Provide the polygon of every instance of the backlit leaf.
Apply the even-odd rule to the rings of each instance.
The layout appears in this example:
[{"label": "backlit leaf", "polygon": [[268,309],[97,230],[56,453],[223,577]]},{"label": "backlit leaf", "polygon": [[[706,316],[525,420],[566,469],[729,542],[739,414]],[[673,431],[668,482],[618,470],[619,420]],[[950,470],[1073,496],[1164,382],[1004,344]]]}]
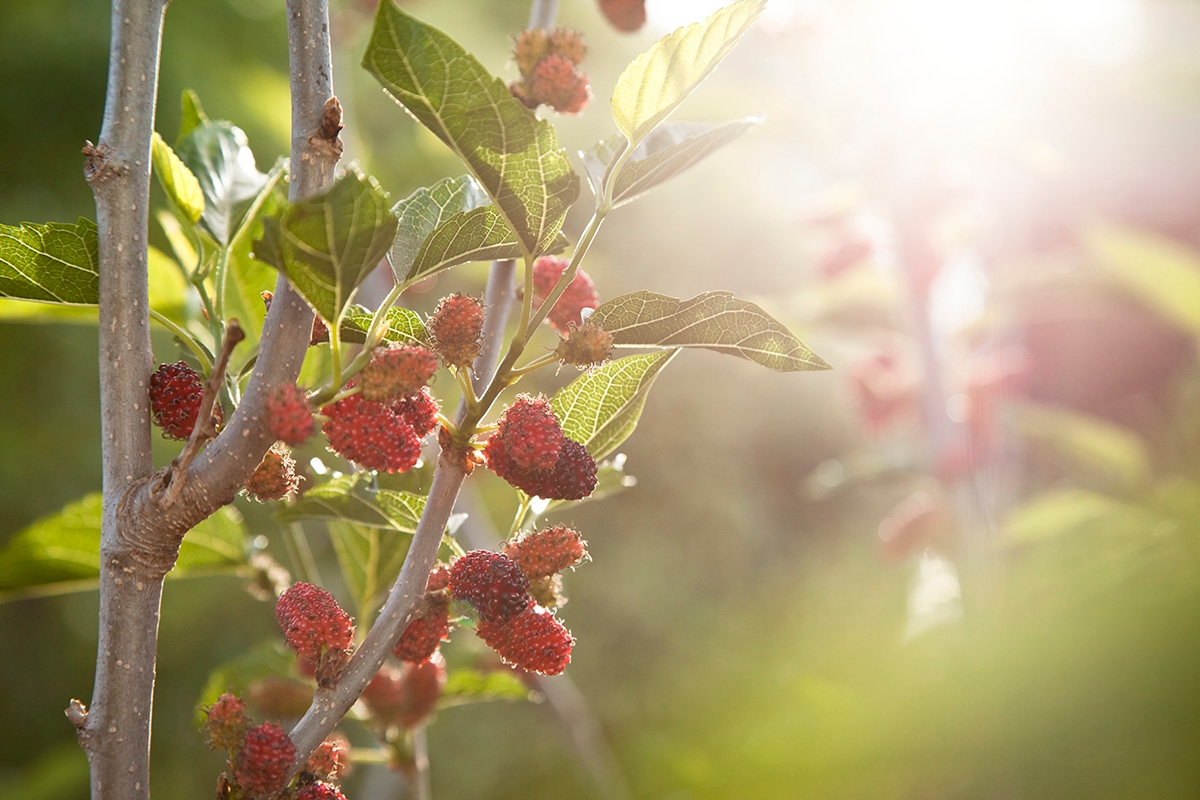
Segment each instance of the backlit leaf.
[{"label": "backlit leaf", "polygon": [[618,79],[611,102],[613,117],[620,131],[634,147],[639,143],[676,108],[701,81],[709,75],[755,21],[766,4],[766,0],[740,0],[712,14],[705,20],[681,28],[656,42],[651,48],[634,59]]},{"label": "backlit leaf", "polygon": [[[407,308],[393,306],[386,311],[385,317],[388,328],[384,341],[426,345],[428,341],[428,333],[419,314]],[[350,306],[344,315],[341,328],[343,341],[357,343],[365,343],[366,335],[375,317],[375,313],[361,306]]]},{"label": "backlit leaf", "polygon": [[361,617],[378,606],[401,569],[412,537],[398,531],[337,521],[328,523],[329,532],[342,573],[348,587],[355,596]]},{"label": "backlit leaf", "polygon": [[[760,123],[758,118],[747,118],[715,125],[700,123],[665,123],[653,131],[637,147],[617,177],[613,193],[613,208],[618,207],[635,199],[653,187],[686,170]],[[623,136],[617,135],[601,142],[580,155],[585,164],[594,193],[601,194],[605,175],[623,149],[625,141]]]},{"label": "backlit leaf", "polygon": [[596,369],[586,372],[555,394],[551,402],[566,436],[585,445],[593,458],[600,459],[612,452],[634,431],[645,405],[648,393],[659,373],[677,354],[677,349],[663,352],[631,356],[609,362]]},{"label": "backlit leaf", "polygon": [[439,698],[439,706],[446,707],[472,702],[500,700],[529,700],[530,691],[511,670],[496,670],[487,672],[466,668],[459,668],[449,672],[446,683]]},{"label": "backlit leaf", "polygon": [[185,217],[194,224],[200,220],[205,205],[204,196],[197,178],[156,131],[152,140],[152,154],[153,170],[165,193]]},{"label": "backlit leaf", "polygon": [[[64,507],[60,512],[38,520],[14,536],[0,553],[0,600],[8,593],[35,588],[49,592],[91,588],[99,574],[99,550],[101,531],[101,494],[94,493]],[[191,573],[216,571],[245,563],[245,541],[247,533],[240,514],[233,507],[225,507],[198,525],[185,536],[176,567],[168,576],[177,577]]]},{"label": "backlit leaf", "polygon": [[357,289],[388,251],[395,238],[397,222],[387,203],[387,195],[373,178],[364,175],[353,166],[323,193],[287,206],[278,219],[264,219],[262,240],[255,243],[255,255],[283,272],[299,293],[330,323],[338,320]]},{"label": "backlit leaf", "polygon": [[[219,245],[228,245],[267,179],[267,175],[259,173],[245,133],[228,121],[213,122],[201,117],[177,139],[174,149],[179,158],[195,177],[203,194],[204,202],[200,223]],[[189,123],[186,117],[189,97],[184,94],[185,126]]]},{"label": "backlit leaf", "polygon": [[98,250],[97,228],[94,222],[80,217],[75,224],[59,223],[32,224],[26,223],[19,226],[0,225],[0,297],[69,305],[97,305],[99,301]]},{"label": "backlit leaf", "polygon": [[613,334],[616,347],[700,347],[748,359],[778,371],[828,370],[829,365],[805,346],[783,325],[754,304],[737,298],[727,292],[708,292],[685,301],[659,294],[644,291],[621,296],[602,304],[589,318]]},{"label": "backlit leaf", "polygon": [[516,236],[525,254],[540,255],[555,241],[566,212],[579,194],[579,181],[552,127],[515,99],[504,82],[487,71],[479,61],[442,32],[420,22],[388,1],[380,3],[362,65],[378,79],[388,93],[449,147],[464,161]]},{"label": "backlit leaf", "polygon": [[286,523],[310,519],[341,520],[372,527],[388,528],[407,533],[414,532],[425,502],[425,497],[405,492],[372,489],[370,476],[360,474],[337,477],[311,488],[295,501],[279,509],[275,514],[275,520]]},{"label": "backlit leaf", "polygon": [[424,243],[439,225],[459,213],[473,210],[490,203],[487,194],[469,174],[455,178],[446,178],[429,187],[421,188],[394,206],[393,211],[399,220],[396,238],[391,250],[391,264],[397,280],[406,280],[414,275],[412,268]]},{"label": "backlit leaf", "polygon": [[1162,317],[1192,335],[1200,335],[1200,252],[1159,235],[1117,226],[1098,226],[1089,231],[1085,238],[1086,245],[1096,258],[1101,269],[1118,284],[1159,313]]}]

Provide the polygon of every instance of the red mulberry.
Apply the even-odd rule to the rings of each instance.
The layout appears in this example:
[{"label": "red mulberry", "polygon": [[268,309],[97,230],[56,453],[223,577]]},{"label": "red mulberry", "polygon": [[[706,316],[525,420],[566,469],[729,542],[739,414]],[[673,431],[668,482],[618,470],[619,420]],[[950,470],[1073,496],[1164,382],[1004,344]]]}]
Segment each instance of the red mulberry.
[{"label": "red mulberry", "polygon": [[521,395],[506,410],[498,422],[498,431],[488,440],[488,447],[493,448],[503,447],[508,459],[521,468],[543,470],[552,468],[556,464],[565,439],[560,425],[548,401],[544,398]]},{"label": "red mulberry", "polygon": [[599,0],[600,8],[611,24],[619,31],[628,33],[638,31],[644,24],[646,20],[645,0]]},{"label": "red mulberry", "polygon": [[503,552],[515,561],[523,573],[531,580],[547,577],[580,563],[587,556],[586,543],[579,533],[563,525],[559,525],[536,532],[529,532],[518,539],[504,545]]},{"label": "red mulberry", "polygon": [[241,699],[231,694],[226,693],[221,695],[215,703],[207,710],[205,728],[206,738],[210,749],[217,750],[235,751],[240,747],[244,739],[248,721],[245,713],[246,705]]},{"label": "red mulberry", "polygon": [[590,88],[587,76],[575,67],[574,63],[564,55],[552,54],[543,59],[536,67],[528,80],[524,82],[519,90],[521,98],[527,106],[535,107],[541,104],[549,105],[557,111],[566,114],[578,114],[585,108],[590,98]]},{"label": "red mulberry", "polygon": [[511,618],[525,609],[532,599],[528,593],[529,582],[515,562],[506,555],[485,550],[474,550],[456,560],[450,570],[449,589],[456,599],[464,600],[472,604],[482,619],[492,621],[503,621]]},{"label": "red mulberry", "polygon": [[274,723],[268,722],[249,730],[246,734],[235,772],[235,781],[251,796],[268,795],[283,787],[287,779],[287,774],[295,755],[295,747],[285,731]]},{"label": "red mulberry", "polygon": [[325,407],[322,413],[330,418],[322,428],[329,440],[331,449],[349,460],[369,469],[387,473],[405,472],[414,466],[420,455],[420,441],[411,424],[399,416],[385,403],[369,400],[356,393]]},{"label": "red mulberry", "polygon": [[398,401],[393,402],[392,407],[393,411],[411,425],[417,437],[421,440],[430,433],[438,424],[439,405],[427,387],[419,392]]},{"label": "red mulberry", "polygon": [[347,800],[337,787],[324,782],[318,781],[319,782],[301,785],[297,791],[297,800]]},{"label": "red mulberry", "polygon": [[428,329],[436,351],[446,364],[462,369],[470,367],[481,351],[483,334],[484,316],[482,304],[474,298],[458,294],[453,294],[441,299],[428,324]]},{"label": "red mulberry", "polygon": [[307,583],[299,582],[290,587],[278,599],[275,611],[276,618],[290,647],[302,658],[317,661],[324,650],[348,651],[353,640],[354,628],[350,617],[338,604],[335,598],[325,590]]},{"label": "red mulberry", "polygon": [[245,486],[248,497],[259,502],[281,499],[298,489],[299,481],[295,471],[295,461],[287,451],[278,446],[269,449]]},{"label": "red mulberry", "polygon": [[[151,376],[149,386],[150,403],[154,422],[163,430],[164,436],[180,440],[187,439],[193,431],[203,398],[204,379],[184,362],[180,361],[172,365],[162,364]],[[214,406],[214,414],[220,415],[220,406]]]},{"label": "red mulberry", "polygon": [[284,384],[275,388],[268,396],[265,403],[268,414],[269,426],[273,435],[279,440],[293,446],[301,445],[311,434],[315,423],[304,391],[293,384]]},{"label": "red mulberry", "polygon": [[393,655],[401,661],[410,662],[418,662],[428,660],[437,649],[440,643],[448,638],[449,626],[448,604],[443,596],[434,595],[443,598],[439,601],[432,601],[425,615],[412,620],[405,629],[401,637],[393,649]]},{"label": "red mulberry", "polygon": [[[531,606],[506,625],[507,630],[498,637],[492,630],[487,634],[498,643],[493,646],[506,662],[531,672],[549,675],[559,675],[570,661],[574,640],[569,631],[551,614],[535,606]],[[489,645],[493,643],[485,638]]]},{"label": "red mulberry", "polygon": [[421,346],[393,346],[376,349],[369,363],[361,370],[358,380],[364,398],[377,401],[406,397],[420,391],[428,382],[437,368],[437,355]]},{"label": "red mulberry", "polygon": [[[552,326],[561,333],[568,333],[572,323],[577,326],[582,325],[582,310],[587,309],[596,309],[599,304],[599,298],[592,280],[584,270],[580,269],[547,316]],[[544,303],[570,264],[568,260],[545,255],[534,263],[534,295],[536,303],[540,304]]]}]

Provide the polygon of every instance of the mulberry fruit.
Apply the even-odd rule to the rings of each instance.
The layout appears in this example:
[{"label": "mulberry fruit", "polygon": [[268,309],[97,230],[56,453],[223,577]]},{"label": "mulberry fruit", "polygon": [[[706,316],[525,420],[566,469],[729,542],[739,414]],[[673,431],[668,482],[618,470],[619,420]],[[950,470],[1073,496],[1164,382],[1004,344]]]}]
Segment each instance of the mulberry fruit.
[{"label": "mulberry fruit", "polygon": [[362,694],[363,700],[374,717],[384,723],[410,728],[427,718],[436,708],[436,704],[446,680],[445,666],[438,655],[418,663],[407,664],[400,670],[385,666],[370,682]]},{"label": "mulberry fruit", "polygon": [[499,421],[496,433],[489,439],[488,446],[495,448],[502,446],[508,458],[519,467],[543,470],[552,468],[557,462],[565,439],[560,425],[548,401],[544,398],[521,395],[506,410]]},{"label": "mulberry fruit", "polygon": [[590,98],[590,88],[587,76],[576,68],[570,59],[562,55],[552,54],[543,59],[536,67],[531,76],[518,88],[518,95],[526,105],[535,108],[539,105],[546,104],[563,114],[578,114],[585,108]]},{"label": "mulberry fruit", "polygon": [[323,408],[323,414],[330,418],[322,428],[329,440],[331,449],[348,459],[368,469],[389,473],[404,472],[412,468],[420,457],[420,441],[412,425],[406,420],[400,417],[385,403],[369,400],[356,393]]},{"label": "mulberry fruit", "polygon": [[439,566],[432,570],[428,579],[426,588],[426,592],[434,592],[446,589],[449,583],[450,572],[445,566]]},{"label": "mulberry fruit", "polygon": [[268,396],[265,402],[270,430],[277,439],[293,446],[301,445],[312,433],[315,422],[304,391],[293,384],[284,384],[275,388]]},{"label": "mulberry fruit", "polygon": [[587,556],[586,543],[579,533],[563,525],[559,525],[536,532],[527,533],[520,538],[504,545],[503,553],[515,561],[524,575],[531,580],[547,577],[579,564]]},{"label": "mulberry fruit", "polygon": [[299,787],[296,794],[297,800],[346,800],[345,796],[336,786],[320,781],[313,783],[304,784]]},{"label": "mulberry fruit", "polygon": [[511,618],[525,609],[532,599],[528,593],[529,582],[515,562],[506,555],[485,550],[474,550],[457,559],[450,568],[449,589],[456,599],[464,600],[472,604],[482,619],[490,621],[503,621]]},{"label": "mulberry fruit", "polygon": [[235,772],[235,780],[250,796],[267,795],[283,787],[296,752],[295,747],[285,731],[275,723],[268,722],[247,731]]},{"label": "mulberry fruit", "polygon": [[427,326],[435,349],[446,364],[461,369],[470,367],[481,351],[483,334],[484,316],[482,304],[474,298],[458,294],[453,294],[441,299]]},{"label": "mulberry fruit", "polygon": [[[172,365],[162,364],[151,376],[149,386],[150,403],[154,422],[163,430],[164,436],[180,440],[187,439],[193,431],[203,399],[204,379],[182,360]],[[219,406],[214,406],[214,415],[220,415]]]},{"label": "mulberry fruit", "polygon": [[629,33],[638,31],[646,21],[645,0],[598,0],[601,10],[612,25],[619,31]]},{"label": "mulberry fruit", "polygon": [[281,499],[298,489],[299,480],[295,470],[295,462],[288,452],[280,447],[273,447],[267,451],[259,465],[252,474],[245,487],[248,496],[259,502]]},{"label": "mulberry fruit", "polygon": [[420,391],[428,382],[437,368],[437,355],[421,346],[395,346],[376,349],[369,363],[361,370],[358,380],[364,398],[375,401],[406,397]]},{"label": "mulberry fruit", "polygon": [[579,500],[591,495],[598,483],[597,465],[585,446],[568,438],[564,443],[555,469],[552,482],[546,487],[550,490],[548,494],[538,494],[544,498],[564,500]]},{"label": "mulberry fruit", "polygon": [[[577,326],[582,325],[582,310],[587,309],[596,309],[600,303],[592,278],[580,268],[573,279],[549,313],[547,317],[553,327],[561,333],[569,333],[571,324]],[[539,305],[544,303],[570,264],[568,260],[545,255],[534,263],[534,299]]]},{"label": "mulberry fruit", "polygon": [[561,339],[555,353],[561,363],[585,368],[600,364],[609,359],[613,346],[613,336],[596,323],[586,322],[581,325],[570,327],[565,338]]},{"label": "mulberry fruit", "polygon": [[275,611],[276,618],[290,647],[302,658],[317,662],[324,651],[348,651],[353,640],[354,628],[351,619],[329,592],[311,584],[298,582],[285,591],[278,599]]},{"label": "mulberry fruit", "polygon": [[393,650],[393,655],[401,661],[410,662],[418,662],[428,660],[437,649],[440,643],[448,638],[449,630],[449,621],[448,604],[442,595],[440,601],[432,601],[424,616],[413,619],[407,626]]},{"label": "mulberry fruit", "polygon": [[213,750],[235,751],[242,745],[248,723],[245,712],[246,704],[240,698],[227,693],[221,695],[218,699],[206,712],[205,732],[208,745]]},{"label": "mulberry fruit", "polygon": [[548,31],[538,28],[527,29],[517,37],[513,53],[515,61],[522,77],[527,80],[533,75],[538,65],[549,55],[560,55],[574,64],[578,64],[583,61],[587,53],[587,46],[581,33],[573,29],[563,27]]},{"label": "mulberry fruit", "polygon": [[497,636],[495,631],[489,630],[487,638],[480,634],[485,641],[496,650],[507,663],[531,672],[549,675],[561,674],[570,661],[574,640],[569,631],[551,614],[533,604],[504,626],[507,630]]},{"label": "mulberry fruit", "polygon": [[411,425],[417,437],[423,440],[438,424],[439,405],[427,387],[418,392],[399,401],[392,402],[392,410]]},{"label": "mulberry fruit", "polygon": [[348,771],[350,742],[341,734],[334,734],[321,743],[306,764],[305,770],[320,781],[336,780],[340,778]]}]

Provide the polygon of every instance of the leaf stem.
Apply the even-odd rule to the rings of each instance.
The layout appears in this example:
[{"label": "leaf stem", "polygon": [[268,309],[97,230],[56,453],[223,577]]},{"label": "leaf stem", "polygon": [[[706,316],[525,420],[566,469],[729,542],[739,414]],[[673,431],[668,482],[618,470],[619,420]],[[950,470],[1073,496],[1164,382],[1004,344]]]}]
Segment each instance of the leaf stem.
[{"label": "leaf stem", "polygon": [[[568,267],[560,278],[550,294],[533,315],[532,319],[523,320],[523,327],[519,329],[518,336],[523,329],[524,340],[522,347],[532,338],[541,323],[549,313],[578,273],[580,264],[594,240],[608,212],[600,207],[593,215],[581,236]],[[527,288],[527,298],[532,292]]]},{"label": "leaf stem", "polygon": [[555,352],[551,352],[532,361],[522,367],[514,368],[510,373],[513,378],[520,378],[541,368],[558,362],[558,357]]},{"label": "leaf stem", "polygon": [[180,326],[156,310],[151,307],[150,312],[150,317],[173,334],[191,350],[201,364],[205,373],[211,372],[213,362],[211,353],[188,332]]}]

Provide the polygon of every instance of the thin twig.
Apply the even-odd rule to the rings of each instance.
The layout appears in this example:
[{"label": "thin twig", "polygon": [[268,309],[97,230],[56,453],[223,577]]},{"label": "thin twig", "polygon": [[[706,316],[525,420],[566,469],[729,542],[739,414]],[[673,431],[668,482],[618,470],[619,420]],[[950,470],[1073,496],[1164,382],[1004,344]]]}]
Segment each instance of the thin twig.
[{"label": "thin twig", "polygon": [[177,501],[192,462],[203,446],[217,435],[217,419],[212,411],[221,393],[229,360],[236,345],[245,339],[245,334],[236,318],[231,318],[227,323],[221,349],[204,386],[201,404],[193,429],[183,450],[172,462],[164,504],[168,506]]}]

